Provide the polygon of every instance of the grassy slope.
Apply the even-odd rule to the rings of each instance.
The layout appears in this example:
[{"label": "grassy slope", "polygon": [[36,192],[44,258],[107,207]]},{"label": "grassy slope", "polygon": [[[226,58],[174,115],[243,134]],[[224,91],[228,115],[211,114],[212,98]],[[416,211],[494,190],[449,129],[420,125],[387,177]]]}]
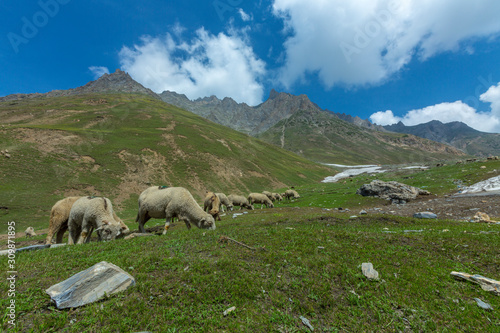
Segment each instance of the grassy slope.
[{"label": "grassy slope", "polygon": [[[382,200],[359,197],[352,192],[372,177],[360,176],[344,183],[297,186],[301,198],[273,209],[251,211],[235,218],[225,216],[215,231],[187,230],[181,222],[171,229],[168,235],[90,244],[17,254],[17,331],[92,332],[98,331],[209,332],[306,332],[299,316],[307,317],[316,331],[326,332],[467,331],[497,332],[500,328],[500,298],[471,283],[455,280],[450,275],[450,271],[460,271],[500,280],[500,258],[497,246],[500,242],[500,227],[444,220],[419,220],[373,215],[354,219],[322,209],[341,206],[354,208],[358,205],[382,204]],[[76,309],[59,311],[51,303],[45,289],[102,260],[116,264],[134,276],[137,283],[135,287],[101,301]],[[457,189],[452,180],[460,180],[466,185],[491,177],[491,171],[500,169],[500,161],[479,164],[452,165],[425,171],[407,170],[376,177],[404,181],[444,195]],[[380,275],[381,281],[369,281],[361,274],[360,265],[364,262],[371,262]],[[252,251],[236,244],[219,242],[222,234],[258,249]],[[491,304],[495,311],[484,311],[475,304],[474,297]],[[223,311],[234,305],[237,309],[224,318]],[[2,280],[0,286],[6,295],[8,285]],[[8,299],[2,298],[0,307],[6,308]],[[7,271],[6,261],[1,261],[1,270]],[[163,224],[158,220],[152,220],[148,225]],[[404,230],[424,230],[418,233],[409,233]]]},{"label": "grassy slope", "polygon": [[299,111],[289,118],[281,121],[258,137],[268,142],[281,146],[284,134],[284,148],[295,152],[312,160],[328,163],[360,164],[364,163],[375,164],[391,164],[461,158],[451,148],[445,149],[443,145],[424,139],[414,137],[406,134],[377,132],[359,127],[341,120],[327,113],[319,112]]},{"label": "grassy slope", "polygon": [[[47,227],[50,209],[57,200],[69,195],[102,195],[110,197],[124,221],[132,221],[135,217],[138,194],[150,184],[161,184],[187,187],[199,201],[207,190],[242,194],[282,186],[297,185],[319,181],[331,173],[330,169],[311,162],[294,154],[204,119],[191,113],[141,95],[112,95],[73,96],[48,99],[41,98],[0,104],[0,115],[5,121],[0,129],[0,150],[10,150],[11,159],[0,156],[0,206],[9,206],[8,215],[1,215],[0,234],[5,232],[7,219],[17,221],[19,228],[32,226],[38,229]],[[108,103],[91,105],[100,99],[105,99]]]}]

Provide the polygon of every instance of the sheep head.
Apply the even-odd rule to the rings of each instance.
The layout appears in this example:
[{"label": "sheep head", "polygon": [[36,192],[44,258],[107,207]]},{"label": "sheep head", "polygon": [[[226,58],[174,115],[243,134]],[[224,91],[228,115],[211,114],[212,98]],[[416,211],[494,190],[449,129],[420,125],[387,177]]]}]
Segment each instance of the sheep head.
[{"label": "sheep head", "polygon": [[206,216],[202,218],[199,222],[199,228],[206,229],[214,230],[216,229],[214,217],[208,214]]},{"label": "sheep head", "polygon": [[102,241],[107,241],[122,237],[126,234],[124,234],[125,229],[120,224],[114,223],[110,223],[107,221],[103,221],[101,227],[100,227],[95,231],[98,233],[99,237]]}]

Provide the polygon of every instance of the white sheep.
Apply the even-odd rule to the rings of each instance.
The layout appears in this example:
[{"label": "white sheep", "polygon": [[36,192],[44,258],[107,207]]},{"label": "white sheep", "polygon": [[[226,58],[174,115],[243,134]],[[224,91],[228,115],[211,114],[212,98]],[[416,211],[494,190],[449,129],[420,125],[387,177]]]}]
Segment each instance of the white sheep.
[{"label": "white sheep", "polygon": [[97,232],[99,240],[111,240],[124,235],[121,224],[113,218],[113,210],[111,202],[108,198],[100,197],[82,197],[75,201],[71,208],[68,221],[68,229],[69,231],[68,244],[81,244],[90,240],[90,237],[94,229]]},{"label": "white sheep", "polygon": [[295,199],[300,198],[300,196],[297,191],[289,189],[290,190],[286,190],[285,193],[284,197],[285,197],[290,200],[290,198],[294,198]]},{"label": "white sheep", "polygon": [[25,231],[25,236],[28,238],[33,237],[38,235],[35,232],[33,227],[28,227]]},{"label": "white sheep", "polygon": [[[71,209],[73,205],[76,201],[83,197],[77,196],[72,196],[60,200],[55,203],[51,210],[49,222],[49,228],[45,243],[46,244],[51,244],[53,239],[54,235],[56,235],[56,243],[62,243],[64,234],[68,229],[68,221]],[[125,235],[131,232],[129,229],[117,215],[113,212],[113,218],[121,224],[123,234]]]},{"label": "white sheep", "polygon": [[173,217],[177,217],[185,222],[188,229],[191,229],[191,223],[195,224],[198,228],[210,229],[215,230],[215,221],[212,215],[205,212],[194,199],[192,195],[187,189],[180,187],[169,187],[165,188],[154,186],[143,191],[139,197],[139,209],[136,220],[139,224],[139,231],[145,234],[144,224],[151,218],[165,218],[166,222],[163,234],[166,234]]},{"label": "white sheep", "polygon": [[267,191],[263,191],[262,194],[266,195],[272,202],[274,202],[274,198],[271,192]]},{"label": "white sheep", "polygon": [[244,197],[239,195],[231,194],[228,197],[229,200],[233,203],[233,207],[235,206],[239,206],[241,211],[242,207],[246,208],[250,210],[252,210],[255,208],[248,202],[247,198]]},{"label": "white sheep", "polygon": [[248,197],[248,200],[249,204],[254,205],[252,204],[257,203],[261,204],[261,208],[262,210],[262,205],[266,205],[266,208],[273,208],[274,206],[270,199],[264,194],[260,193],[250,193]]},{"label": "white sheep", "polygon": [[223,205],[226,206],[226,210],[228,211],[233,209],[233,204],[231,200],[223,193],[215,193],[218,198],[219,198],[220,202],[220,209],[223,213],[224,212],[224,208]]},{"label": "white sheep", "polygon": [[283,199],[281,195],[282,194],[276,193],[272,193],[273,198],[274,196],[274,201],[276,201],[281,202]]}]

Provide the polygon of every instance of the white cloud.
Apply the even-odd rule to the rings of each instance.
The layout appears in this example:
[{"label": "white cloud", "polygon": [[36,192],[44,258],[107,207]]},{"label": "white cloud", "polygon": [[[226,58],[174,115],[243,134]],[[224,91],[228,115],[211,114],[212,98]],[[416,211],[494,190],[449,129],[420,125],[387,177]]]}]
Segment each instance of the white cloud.
[{"label": "white cloud", "polygon": [[89,69],[92,73],[94,77],[94,79],[98,79],[100,77],[104,74],[109,74],[109,70],[107,67],[99,66],[90,66]]},{"label": "white cloud", "polygon": [[241,7],[238,11],[238,12],[240,15],[243,21],[247,22],[248,21],[252,20],[253,18],[251,16],[244,12],[244,11]]},{"label": "white cloud", "polygon": [[265,63],[256,56],[244,36],[240,36],[233,28],[230,35],[223,34],[213,35],[202,28],[196,31],[196,37],[189,41],[182,41],[169,34],[162,38],[156,38],[148,36],[142,37],[141,43],[132,47],[124,46],[119,54],[122,69],[126,71],[138,82],[158,93],[168,90],[184,94],[191,99],[213,95],[220,98],[231,97],[238,102],[245,102],[250,105],[255,105],[262,102],[264,89],[260,81],[266,72]]},{"label": "white cloud", "polygon": [[497,16],[500,11],[500,1],[494,0],[461,1],[451,0],[358,0],[354,1],[336,0],[309,1],[305,0],[274,0],[273,13],[284,21],[286,30],[290,35],[285,43],[286,61],[281,73],[281,81],[286,87],[304,78],[307,73],[316,73],[327,88],[337,84],[353,85],[378,84],[400,70],[415,57],[424,60],[436,54],[447,51],[456,51],[462,48],[468,53],[473,53],[472,40],[479,38],[494,38],[500,31],[500,21]]},{"label": "white cloud", "polygon": [[491,87],[479,98],[484,102],[490,103],[492,109],[487,112],[481,112],[461,101],[457,101],[452,103],[442,103],[426,107],[421,109],[411,110],[401,117],[397,116],[390,110],[376,112],[370,116],[370,120],[374,123],[385,126],[393,124],[400,121],[407,126],[412,126],[428,122],[434,120],[438,120],[444,123],[448,123],[454,121],[460,121],[477,130],[487,132],[500,133],[500,84]]},{"label": "white cloud", "polygon": [[481,101],[488,103],[491,103],[491,113],[497,117],[500,118],[500,81],[496,86],[492,86],[484,93],[479,97]]}]

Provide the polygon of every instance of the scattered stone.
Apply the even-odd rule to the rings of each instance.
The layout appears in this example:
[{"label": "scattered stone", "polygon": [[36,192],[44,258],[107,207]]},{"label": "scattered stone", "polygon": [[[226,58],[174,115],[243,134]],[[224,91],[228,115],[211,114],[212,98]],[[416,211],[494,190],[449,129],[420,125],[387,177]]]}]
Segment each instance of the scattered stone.
[{"label": "scattered stone", "polygon": [[66,280],[52,286],[45,291],[56,304],[58,309],[70,308],[74,308],[97,301],[105,295],[110,295],[127,289],[131,286],[135,286],[135,279],[130,275],[117,266],[107,262],[103,261],[95,265],[74,275]]},{"label": "scattered stone", "polygon": [[373,268],[373,264],[371,263],[362,263],[362,267],[361,265],[362,272],[368,279],[379,280],[379,273]]},{"label": "scattered stone", "polygon": [[298,317],[301,319],[302,323],[306,326],[312,331],[314,331],[314,329],[309,320],[306,318],[302,316]]},{"label": "scattered stone", "polygon": [[498,221],[495,221],[491,220],[488,214],[484,213],[478,211],[470,221],[470,222],[481,223],[495,223]]},{"label": "scattered stone", "polygon": [[150,236],[154,236],[156,234],[150,233],[133,233],[129,235],[124,238],[126,240],[132,239],[136,237]]},{"label": "scattered stone", "polygon": [[25,236],[28,238],[33,237],[38,235],[35,232],[33,227],[28,227],[25,231]]},{"label": "scattered stone", "polygon": [[414,218],[427,219],[437,219],[437,215],[431,212],[418,212],[413,215]]},{"label": "scattered stone", "polygon": [[478,298],[474,298],[474,299],[479,307],[480,307],[486,310],[493,310],[493,309],[491,305],[483,301]]},{"label": "scattered stone", "polygon": [[427,191],[411,186],[397,182],[393,181],[386,182],[378,180],[374,180],[369,184],[364,184],[357,190],[356,194],[359,194],[363,196],[370,196],[379,197],[385,199],[391,200],[395,203],[405,203],[416,198],[419,195],[430,195],[431,193]]},{"label": "scattered stone", "polygon": [[230,313],[236,309],[236,307],[234,306],[232,307],[231,307],[227,309],[223,312],[223,315],[226,316]]},{"label": "scattered stone", "polygon": [[469,281],[475,283],[479,284],[483,290],[492,292],[495,294],[500,296],[500,281],[497,281],[477,274],[473,275],[465,273],[452,271],[451,275],[457,279],[461,279]]},{"label": "scattered stone", "polygon": [[411,232],[420,233],[424,231],[425,230],[404,230],[404,233],[413,233]]},{"label": "scattered stone", "polygon": [[358,213],[361,215],[365,215],[368,214],[366,210],[362,210]]}]

